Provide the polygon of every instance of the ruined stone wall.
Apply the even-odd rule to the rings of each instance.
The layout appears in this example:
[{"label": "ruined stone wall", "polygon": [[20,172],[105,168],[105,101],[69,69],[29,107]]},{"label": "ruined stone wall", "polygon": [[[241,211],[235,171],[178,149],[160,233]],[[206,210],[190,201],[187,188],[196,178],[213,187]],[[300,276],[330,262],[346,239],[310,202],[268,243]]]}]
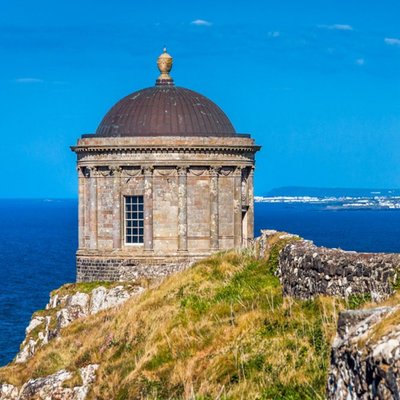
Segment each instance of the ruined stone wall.
[{"label": "ruined stone wall", "polygon": [[345,297],[369,294],[373,300],[380,300],[391,294],[393,290],[393,284],[397,279],[397,271],[400,266],[400,254],[383,254],[361,253],[318,247],[309,241],[299,240],[287,245],[280,253],[279,262],[279,274],[284,294],[301,298],[308,298],[321,294]]},{"label": "ruined stone wall", "polygon": [[327,388],[327,399],[332,400],[376,399],[383,400],[400,399],[400,330],[397,322],[400,315],[400,310],[398,305],[394,307],[383,307],[361,310],[350,310],[342,312],[339,317],[338,332],[332,346],[330,367]]}]

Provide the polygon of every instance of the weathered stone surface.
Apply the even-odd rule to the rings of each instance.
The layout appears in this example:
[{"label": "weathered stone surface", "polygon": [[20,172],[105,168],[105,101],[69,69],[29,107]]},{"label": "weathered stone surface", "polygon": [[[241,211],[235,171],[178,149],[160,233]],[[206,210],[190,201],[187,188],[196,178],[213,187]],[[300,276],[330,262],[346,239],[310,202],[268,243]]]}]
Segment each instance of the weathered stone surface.
[{"label": "weathered stone surface", "polygon": [[39,400],[85,400],[92,384],[94,383],[96,376],[96,371],[99,366],[95,364],[92,364],[79,369],[79,373],[82,381],[82,385],[71,388],[63,387],[64,382],[72,378],[72,373],[65,370],[61,370],[56,373],[46,377],[30,380],[23,385],[20,390],[16,387],[8,384],[2,384],[0,387],[0,400],[30,400],[34,399]]},{"label": "weathered stone surface", "polygon": [[298,236],[284,232],[279,232],[275,230],[261,230],[261,235],[254,240],[252,244],[252,248],[253,248],[257,257],[262,258],[267,257],[270,250],[273,244],[278,240],[282,240],[298,238]]},{"label": "weathered stone surface", "polygon": [[[15,359],[15,363],[24,363],[35,354],[37,349],[47,344],[49,340],[59,336],[61,329],[67,326],[77,319],[89,316],[106,309],[118,306],[134,295],[138,295],[144,291],[144,287],[132,285],[128,287],[118,286],[108,289],[101,286],[92,290],[91,294],[81,293],[79,292],[61,297],[57,294],[51,297],[46,307],[50,314],[44,317],[33,317],[33,318],[27,329],[27,335],[21,346],[21,350],[17,355]],[[31,336],[31,332],[37,327],[44,325],[44,329],[39,332],[35,336]],[[52,310],[57,310],[55,318],[55,323],[52,324],[53,315]]]},{"label": "weathered stone surface", "polygon": [[366,253],[359,253],[315,246],[311,241],[299,240],[287,245],[280,253],[278,274],[282,283],[284,295],[294,296],[300,298],[310,298],[319,294],[345,297],[361,295],[369,295],[372,300],[379,301],[389,296],[393,291],[393,284],[396,280],[400,266],[400,254]]},{"label": "weathered stone surface", "polygon": [[[400,399],[400,326],[389,322],[400,314],[400,306],[395,307],[387,307],[358,311],[345,311],[340,318],[342,324],[339,328],[338,334],[334,341],[331,353],[331,362],[327,390],[327,397],[331,400],[373,400],[377,399],[382,400]],[[379,328],[389,323],[390,329],[386,329],[386,333],[380,333]]]},{"label": "weathered stone surface", "polygon": [[5,383],[0,385],[0,400],[9,400],[18,399],[18,395],[19,393],[18,388],[10,384],[7,384]]},{"label": "weathered stone surface", "polygon": [[204,257],[204,256],[193,257],[189,258],[185,256],[181,257],[152,258],[142,257],[132,258],[132,256],[124,257],[100,256],[83,256],[77,255],[77,282],[88,281],[129,281],[141,278],[162,278],[176,272],[186,269],[196,261]]},{"label": "weathered stone surface", "polygon": [[[77,281],[115,280],[129,280],[131,276],[167,275],[171,263],[173,271],[188,265],[194,260],[206,257],[216,251],[249,245],[253,237],[254,214],[253,175],[255,152],[259,149],[249,137],[200,137],[105,138],[86,137],[79,140],[77,146],[73,147],[78,156],[79,206],[79,248],[77,254]],[[124,197],[133,195],[144,196],[144,243],[133,245],[125,242]],[[126,268],[126,260],[132,260],[132,268]]]}]

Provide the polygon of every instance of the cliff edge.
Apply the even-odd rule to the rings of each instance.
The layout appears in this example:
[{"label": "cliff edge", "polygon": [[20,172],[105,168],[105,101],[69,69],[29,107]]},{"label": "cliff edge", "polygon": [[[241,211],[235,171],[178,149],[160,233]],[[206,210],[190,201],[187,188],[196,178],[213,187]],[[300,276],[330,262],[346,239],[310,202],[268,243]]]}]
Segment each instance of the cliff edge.
[{"label": "cliff edge", "polygon": [[[334,399],[373,399],[373,393],[385,393],[379,399],[397,398],[388,396],[397,381],[396,360],[383,371],[393,371],[379,379],[380,391],[373,391],[377,381],[368,379],[370,368],[362,364],[383,343],[390,341],[393,354],[400,351],[397,338],[390,336],[396,329],[377,328],[384,320],[397,327],[396,289],[398,260],[397,255],[364,255],[320,248],[293,235],[265,230],[252,248],[217,254],[161,281],[143,281],[120,283],[98,283],[67,285],[52,293],[47,309],[34,314],[20,351],[13,362],[0,369],[0,399],[164,399],[168,398],[181,399],[320,399],[328,397]],[[375,329],[368,337],[353,341],[354,332],[362,332],[356,326],[366,319],[372,321],[364,331]],[[367,377],[361,397],[349,397],[364,375]],[[377,311],[345,311],[356,308],[377,308],[376,301],[384,301]],[[380,265],[381,271],[370,284],[375,265]],[[357,358],[360,348],[365,349],[365,356]],[[351,356],[358,362],[352,365]]]}]

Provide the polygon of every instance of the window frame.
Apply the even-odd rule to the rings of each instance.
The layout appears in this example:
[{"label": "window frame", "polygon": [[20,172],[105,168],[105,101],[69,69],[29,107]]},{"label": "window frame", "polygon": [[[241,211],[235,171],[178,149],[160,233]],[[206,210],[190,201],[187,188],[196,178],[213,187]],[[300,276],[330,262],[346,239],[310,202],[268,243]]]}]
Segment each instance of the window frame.
[{"label": "window frame", "polygon": [[[123,196],[123,228],[124,245],[127,246],[139,247],[144,246],[144,196],[141,194],[131,194]],[[138,234],[128,233],[128,229],[138,229]],[[138,240],[138,242],[133,242],[135,236]],[[136,218],[133,218],[134,213],[138,214]],[[132,242],[127,241],[129,236],[131,238]],[[132,222],[131,226],[128,226],[128,222]],[[127,213],[131,213],[131,218],[128,218],[129,214]],[[127,206],[132,207],[129,211]],[[133,210],[134,206],[136,206],[136,210]],[[134,226],[134,222],[138,223]],[[139,215],[142,214],[142,217]],[[139,231],[142,230],[142,233]]]}]

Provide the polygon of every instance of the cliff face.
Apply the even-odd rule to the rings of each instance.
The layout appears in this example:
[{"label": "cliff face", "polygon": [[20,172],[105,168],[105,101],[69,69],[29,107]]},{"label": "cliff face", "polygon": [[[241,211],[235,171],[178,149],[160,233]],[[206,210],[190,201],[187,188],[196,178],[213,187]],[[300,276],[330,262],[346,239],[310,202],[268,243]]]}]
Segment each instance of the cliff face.
[{"label": "cliff face", "polygon": [[[171,398],[182,399],[207,398],[315,399],[397,399],[400,351],[400,313],[396,293],[398,255],[368,255],[320,248],[293,235],[266,230],[251,249],[218,254],[160,282],[98,283],[67,285],[53,293],[45,310],[35,313],[27,329],[27,336],[14,362],[0,370],[0,400],[33,399],[148,399]],[[371,300],[378,301],[389,297],[383,304],[364,310],[344,311]]]},{"label": "cliff face", "polygon": [[[130,298],[143,292],[145,287],[139,282],[131,282],[122,284],[74,284],[66,285],[51,294],[49,301],[44,310],[39,311],[34,314],[26,330],[26,335],[19,352],[14,359],[14,363],[24,365],[41,349],[60,336],[62,330],[75,321],[84,319],[101,311],[116,307],[122,304]],[[98,364],[89,364],[72,372],[62,369],[51,375],[34,379],[30,379],[20,387],[7,383],[0,384],[0,400],[20,400],[37,398],[42,399],[58,399],[81,400],[85,399],[94,380]]]},{"label": "cliff face", "polygon": [[144,291],[144,287],[132,282],[121,285],[116,284],[109,288],[102,286],[80,284],[76,285],[67,285],[52,294],[49,301],[44,310],[35,313],[26,329],[26,337],[21,346],[20,352],[16,356],[15,363],[24,363],[35,354],[36,351],[45,345],[51,340],[59,336],[61,329],[66,327],[77,319],[84,318],[110,308],[115,307],[123,303],[132,296],[139,294]]}]

